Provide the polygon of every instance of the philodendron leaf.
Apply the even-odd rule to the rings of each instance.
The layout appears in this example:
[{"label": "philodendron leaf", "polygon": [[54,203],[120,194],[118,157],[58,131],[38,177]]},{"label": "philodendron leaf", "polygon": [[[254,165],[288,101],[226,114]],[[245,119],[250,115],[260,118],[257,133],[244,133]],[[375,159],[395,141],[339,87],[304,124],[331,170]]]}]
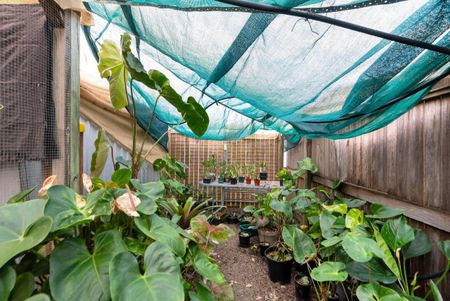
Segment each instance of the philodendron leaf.
[{"label": "philodendron leaf", "polygon": [[163,197],[165,188],[163,183],[160,181],[150,182],[142,184],[138,180],[134,179],[130,180],[133,186],[137,189],[139,194],[144,194],[150,198],[154,201],[156,201],[162,197]]},{"label": "philodendron leaf", "polygon": [[428,238],[422,231],[416,229],[414,230],[415,236],[414,240],[402,247],[402,252],[405,258],[410,258],[420,256],[429,253],[432,249],[431,243],[430,242]]},{"label": "philodendron leaf", "polygon": [[200,283],[199,282],[196,286],[196,288],[195,292],[193,291],[189,291],[189,296],[191,301],[214,301],[216,300],[212,292],[206,287]]},{"label": "philodendron leaf", "polygon": [[434,301],[443,301],[443,298],[438,288],[435,283],[431,280],[430,279],[429,284],[433,298]]},{"label": "philodendron leaf", "polygon": [[358,209],[353,208],[351,209],[350,209],[346,215],[345,220],[345,226],[352,231],[359,225],[362,225],[364,222],[364,215],[363,211]]},{"label": "philodendron leaf", "polygon": [[41,293],[42,294],[38,294],[26,299],[25,301],[51,301],[50,297],[48,295]]},{"label": "philodendron leaf", "polygon": [[347,213],[347,205],[343,203],[340,204],[324,205],[321,206],[326,210],[332,212],[340,213],[343,214]]},{"label": "philodendron leaf", "polygon": [[395,259],[392,254],[387,244],[384,240],[382,236],[376,228],[374,228],[374,235],[377,243],[383,253],[382,259],[384,262],[397,278],[399,279],[401,278],[400,271]]},{"label": "philodendron leaf", "polygon": [[350,199],[344,198],[342,199],[341,199],[343,203],[347,204],[348,208],[357,208],[361,207],[367,203],[365,200],[357,199]]},{"label": "philodendron leaf", "polygon": [[200,250],[196,245],[192,250],[193,262],[193,266],[196,271],[202,276],[206,279],[213,282],[217,284],[221,284],[225,283],[225,278],[221,271],[219,266],[213,262],[211,258]]},{"label": "philodendron leaf", "polygon": [[165,218],[160,217],[155,214],[149,216],[145,216],[135,219],[135,223],[138,228],[142,233],[155,240],[163,243],[167,244],[176,255],[181,257],[185,254],[186,250],[186,246],[182,238],[177,230],[171,225],[171,221]]},{"label": "philodendron leaf", "polygon": [[15,270],[11,267],[10,266],[6,266],[0,269],[0,301],[8,301],[9,297],[10,294],[15,284],[16,280],[16,274]]},{"label": "philodendron leaf", "polygon": [[38,199],[20,203],[11,204],[0,206],[0,268],[14,256],[35,246],[45,239],[50,231],[52,223],[51,218],[44,216],[44,212],[45,200]]},{"label": "philodendron leaf", "polygon": [[366,262],[372,259],[374,254],[379,257],[383,257],[383,253],[377,244],[373,239],[361,236],[360,234],[350,232],[346,234],[342,242],[342,247],[346,252],[354,261],[361,262]]},{"label": "philodendron leaf", "polygon": [[154,301],[170,300],[173,301],[184,301],[185,299],[183,286],[180,277],[168,272],[156,272],[148,268],[147,263],[155,261],[144,258],[144,265],[145,273],[141,274],[139,265],[135,257],[131,254],[127,252],[123,252],[114,257],[110,265],[109,271],[111,283],[111,297],[112,301],[135,301],[139,300]]},{"label": "philodendron leaf", "polygon": [[115,109],[121,109],[127,106],[126,90],[126,86],[128,79],[128,74],[121,56],[121,52],[114,42],[110,40],[104,40],[99,51],[99,60],[98,69],[102,78],[107,78],[109,82],[109,87],[111,102]]},{"label": "philodendron leaf", "polygon": [[395,251],[400,248],[404,246],[415,239],[414,229],[410,226],[409,226],[405,217],[398,217],[400,218],[392,219],[388,220],[382,227],[381,234],[383,238],[391,249]]},{"label": "philodendron leaf", "polygon": [[333,227],[338,218],[328,211],[324,211],[319,215],[320,227],[323,238],[329,239],[338,234],[338,231],[335,229]]},{"label": "philodendron leaf", "polygon": [[109,153],[110,145],[109,141],[103,129],[100,128],[97,133],[97,137],[94,143],[95,150],[91,158],[90,173],[92,177],[99,177],[102,173],[107,161]]},{"label": "philodendron leaf", "polygon": [[76,225],[91,221],[93,218],[87,210],[87,206],[83,206],[79,201],[77,203],[77,194],[71,189],[62,185],[58,185],[50,188],[47,193],[48,199],[45,209],[45,215],[52,217],[53,221],[52,232],[55,231],[69,228]]},{"label": "philodendron leaf", "polygon": [[290,246],[293,251],[295,261],[301,264],[303,264],[310,258],[316,255],[317,251],[316,247],[315,247],[314,243],[310,237],[299,229],[292,226],[283,228],[283,240]]},{"label": "philodendron leaf", "polygon": [[201,137],[206,131],[209,125],[209,117],[205,109],[191,96],[187,100],[188,107],[187,105],[185,111],[184,109],[183,117],[189,127],[196,135]]},{"label": "philodendron leaf", "polygon": [[346,269],[349,275],[361,281],[366,282],[381,282],[386,284],[390,284],[396,282],[397,278],[381,260],[377,258],[373,258],[369,261],[364,263],[352,261],[346,264]]},{"label": "philodendron leaf", "polygon": [[145,252],[144,257],[144,264],[146,267],[146,272],[151,274],[161,272],[172,274],[177,278],[180,273],[180,263],[175,256],[170,248],[166,244],[156,241],[149,246]]},{"label": "philodendron leaf", "polygon": [[139,194],[138,197],[141,201],[141,202],[136,208],[138,212],[148,215],[152,215],[153,214],[157,211],[158,207],[156,201],[145,194]]},{"label": "philodendron leaf", "polygon": [[22,201],[36,189],[36,186],[35,186],[28,189],[22,191],[8,200],[6,203],[10,204],[17,203]]},{"label": "philodendron leaf", "polygon": [[404,211],[400,209],[397,209],[386,207],[380,204],[379,204],[374,203],[370,205],[370,212],[373,214],[367,215],[366,216],[366,217],[371,218],[382,219],[386,219],[398,216],[404,213]]},{"label": "philodendron leaf", "polygon": [[17,277],[15,285],[11,293],[10,298],[11,301],[21,301],[26,299],[31,296],[34,290],[35,285],[34,276],[31,272],[26,272],[21,274]]},{"label": "philodendron leaf", "polygon": [[291,219],[293,216],[292,207],[290,203],[286,201],[281,201],[274,199],[270,201],[270,207],[274,210],[278,212],[282,213],[289,219]]},{"label": "philodendron leaf", "polygon": [[315,280],[320,282],[327,281],[337,281],[341,282],[346,280],[349,274],[345,271],[346,267],[344,263],[340,262],[324,262],[319,266],[315,268],[311,271],[311,277]]},{"label": "philodendron leaf", "polygon": [[445,240],[447,241],[443,241],[439,242],[439,246],[438,244],[440,251],[444,254],[442,255],[446,256],[447,260],[450,261],[450,240]]},{"label": "philodendron leaf", "polygon": [[122,168],[122,169],[117,170],[112,174],[111,179],[114,182],[119,186],[122,186],[128,183],[132,177],[132,173],[130,169],[126,168]]},{"label": "philodendron leaf", "polygon": [[94,250],[92,254],[88,250],[83,240],[79,239],[67,239],[57,245],[50,258],[50,286],[52,295],[56,301],[73,300],[90,300],[94,301],[103,300],[110,300],[110,289],[109,264],[116,254],[126,251],[126,247],[122,240],[120,232],[116,230],[110,230],[96,235],[94,242]]},{"label": "philodendron leaf", "polygon": [[363,301],[371,301],[375,300],[384,301],[407,301],[407,299],[401,296],[394,290],[380,285],[375,282],[372,282],[367,284],[362,284],[358,286],[356,293],[358,300]]},{"label": "philodendron leaf", "polygon": [[315,162],[310,157],[306,157],[302,160],[297,162],[298,169],[313,172],[311,173],[316,173],[318,170],[318,168]]}]

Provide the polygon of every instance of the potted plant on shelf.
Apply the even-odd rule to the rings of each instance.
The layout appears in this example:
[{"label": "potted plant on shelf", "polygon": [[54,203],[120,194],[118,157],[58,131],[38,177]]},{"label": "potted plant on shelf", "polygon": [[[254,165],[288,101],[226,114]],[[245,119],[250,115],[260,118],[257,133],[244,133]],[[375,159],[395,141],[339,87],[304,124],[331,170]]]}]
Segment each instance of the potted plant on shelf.
[{"label": "potted plant on shelf", "polygon": [[230,184],[235,185],[236,185],[238,181],[239,169],[236,163],[230,163],[229,167],[230,177]]},{"label": "potted plant on shelf", "polygon": [[288,246],[283,242],[278,242],[266,249],[265,254],[268,264],[269,277],[272,282],[280,282],[281,284],[285,284],[290,283],[291,279],[291,273],[293,261],[293,257]]},{"label": "potted plant on shelf", "polygon": [[248,166],[247,164],[245,172],[246,178],[245,182],[246,182],[247,185],[250,185],[252,180],[251,172],[251,168],[249,164]]},{"label": "potted plant on shelf", "polygon": [[256,168],[254,164],[248,166],[248,178],[250,179],[250,183],[248,184],[251,184],[251,179],[255,179],[255,185],[259,186],[258,185],[260,184],[257,185],[255,176],[256,174]]},{"label": "potted plant on shelf", "polygon": [[294,277],[295,285],[295,290],[296,300],[299,301],[305,301],[310,300],[311,291],[312,281],[307,275],[302,274],[298,274]]},{"label": "potted plant on shelf", "polygon": [[265,181],[268,179],[268,176],[266,168],[266,163],[264,161],[260,161],[262,162],[259,162],[259,171],[260,169],[259,175],[259,179]]},{"label": "potted plant on shelf", "polygon": [[226,161],[222,161],[219,169],[219,173],[218,182],[220,183],[224,183],[227,175],[227,165]]},{"label": "potted plant on shelf", "polygon": [[243,183],[245,182],[245,178],[246,170],[247,166],[244,164],[240,166],[238,165],[239,174],[238,181],[239,183]]},{"label": "potted plant on shelf", "polygon": [[203,168],[203,183],[208,184],[209,184],[213,181],[212,170],[213,167],[212,166],[210,159],[206,159],[201,162],[201,164]]}]

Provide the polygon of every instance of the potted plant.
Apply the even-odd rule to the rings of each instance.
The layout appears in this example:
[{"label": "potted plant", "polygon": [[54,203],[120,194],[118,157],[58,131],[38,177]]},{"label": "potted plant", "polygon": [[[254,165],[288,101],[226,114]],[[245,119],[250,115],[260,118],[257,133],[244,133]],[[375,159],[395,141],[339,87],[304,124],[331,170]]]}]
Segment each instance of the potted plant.
[{"label": "potted plant", "polygon": [[283,186],[288,183],[291,184],[293,183],[293,180],[291,172],[285,167],[283,167],[283,168],[279,170],[276,176],[277,178],[280,182],[280,186]]},{"label": "potted plant", "polygon": [[310,300],[311,291],[312,281],[307,275],[299,274],[298,274],[294,277],[295,285],[295,290],[296,300],[299,301],[305,301]]},{"label": "potted plant", "polygon": [[203,168],[203,183],[208,184],[209,184],[213,181],[212,170],[213,167],[211,162],[210,159],[206,159],[201,162],[201,164]]},{"label": "potted plant", "polygon": [[238,180],[239,171],[238,167],[236,163],[232,163],[229,165],[230,179],[230,184],[235,185],[237,184]]},{"label": "potted plant", "polygon": [[293,261],[293,257],[290,251],[288,246],[283,242],[277,242],[272,246],[266,249],[265,254],[267,261],[268,265],[269,277],[272,282],[280,282],[281,284],[285,284],[290,283],[291,279],[291,273]]},{"label": "potted plant", "polygon": [[220,183],[224,183],[227,175],[227,163],[226,161],[222,161],[219,169],[219,173],[218,182]]},{"label": "potted plant", "polygon": [[247,185],[250,185],[252,180],[251,170],[251,166],[247,164],[245,172],[246,177],[245,181]]},{"label": "potted plant", "polygon": [[264,161],[260,161],[262,162],[259,162],[259,171],[260,169],[259,175],[259,179],[265,181],[268,179],[268,176],[266,168],[266,163]]},{"label": "potted plant", "polygon": [[238,181],[240,183],[244,183],[245,179],[245,177],[247,166],[244,164],[241,166],[238,165],[238,168],[240,172],[239,174]]},{"label": "potted plant", "polygon": [[246,232],[240,232],[239,235],[239,247],[243,248],[247,248],[250,247],[250,237],[251,237],[250,233]]}]

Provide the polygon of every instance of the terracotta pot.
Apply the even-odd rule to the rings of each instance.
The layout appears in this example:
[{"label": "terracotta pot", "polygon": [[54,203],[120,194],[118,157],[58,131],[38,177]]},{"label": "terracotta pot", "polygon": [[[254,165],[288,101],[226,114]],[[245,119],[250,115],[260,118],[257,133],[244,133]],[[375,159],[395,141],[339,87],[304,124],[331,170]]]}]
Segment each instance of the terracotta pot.
[{"label": "terracotta pot", "polygon": [[259,229],[258,230],[258,234],[260,243],[261,242],[266,242],[270,244],[270,245],[274,244],[277,240],[277,232],[273,230]]},{"label": "terracotta pot", "polygon": [[260,179],[254,179],[254,182],[255,186],[260,186]]},{"label": "terracotta pot", "polygon": [[246,184],[250,185],[251,183],[251,178],[246,178],[245,182],[246,180]]}]

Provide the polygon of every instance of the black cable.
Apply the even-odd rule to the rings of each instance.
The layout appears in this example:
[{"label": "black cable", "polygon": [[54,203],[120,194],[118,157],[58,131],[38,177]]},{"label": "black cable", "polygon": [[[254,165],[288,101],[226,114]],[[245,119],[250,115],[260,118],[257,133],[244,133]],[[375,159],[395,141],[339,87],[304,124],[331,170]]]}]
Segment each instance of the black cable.
[{"label": "black cable", "polygon": [[294,16],[318,21],[355,31],[389,40],[404,44],[429,50],[445,54],[450,56],[450,48],[440,46],[416,40],[381,31],[344,21],[313,13],[307,11],[278,7],[239,0],[216,0],[216,1],[232,5],[273,13]]}]

